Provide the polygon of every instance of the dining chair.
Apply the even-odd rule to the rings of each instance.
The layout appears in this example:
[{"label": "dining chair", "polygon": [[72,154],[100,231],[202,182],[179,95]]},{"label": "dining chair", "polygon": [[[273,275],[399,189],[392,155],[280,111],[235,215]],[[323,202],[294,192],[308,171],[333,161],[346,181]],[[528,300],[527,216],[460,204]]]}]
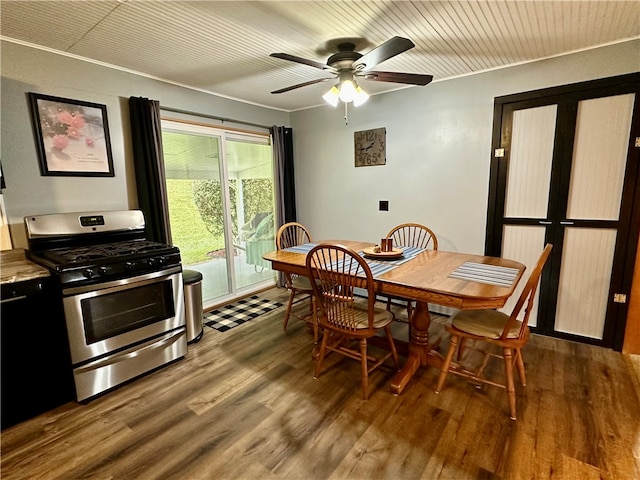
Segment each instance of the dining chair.
[{"label": "dining chair", "polygon": [[[363,399],[369,399],[369,374],[384,363],[389,357],[393,358],[395,369],[399,368],[398,356],[390,326],[395,314],[382,308],[375,307],[375,290],[372,272],[365,260],[354,250],[339,244],[320,243],[307,254],[306,267],[310,278],[318,279],[312,285],[318,308],[317,319],[323,333],[315,368],[314,378],[318,378],[322,370],[322,364],[328,352],[335,352],[355,360],[359,360],[361,364],[361,384]],[[376,335],[382,329],[388,341],[390,351],[374,356],[370,353],[368,347],[368,339]],[[355,295],[357,289],[364,289],[367,293],[366,299]]]},{"label": "dining chair", "polygon": [[[314,342],[317,343],[319,334],[317,322],[315,318],[315,301],[313,297],[313,291],[311,283],[308,277],[285,272],[285,286],[290,292],[289,298],[285,312],[283,327],[286,332],[289,319],[292,315],[308,323],[309,314],[311,316],[311,327],[313,328]],[[307,228],[302,224],[295,222],[290,222],[282,225],[278,230],[276,234],[276,249],[280,250],[311,242],[311,236]],[[310,304],[310,313],[306,316],[300,316],[292,313],[292,307],[294,299],[298,295],[308,296]]]},{"label": "dining chair", "polygon": [[[401,246],[437,250],[438,246],[437,238],[433,231],[426,226],[416,223],[402,223],[391,229],[386,238],[392,238],[394,249]],[[413,311],[413,305],[411,301],[395,297],[386,296],[387,309],[389,311],[393,302],[399,302],[406,303],[407,315],[407,322],[410,326],[410,318]],[[396,319],[398,322],[403,320]]]},{"label": "dining chair", "polygon": [[[522,386],[526,386],[525,369],[521,351],[528,341],[530,331],[528,323],[542,271],[552,249],[552,244],[547,244],[537,262],[510,315],[494,310],[462,310],[451,317],[451,324],[445,327],[451,336],[449,349],[443,363],[435,392],[441,391],[448,373],[459,375],[472,380],[478,387],[480,383],[506,388],[511,420],[516,420],[516,398],[513,371],[513,365],[516,365]],[[465,369],[460,362],[462,360],[464,347],[467,340],[474,340],[481,344],[495,345],[503,349],[500,355],[478,348],[469,348],[469,350],[477,350],[483,354],[483,361],[475,371]],[[484,371],[490,358],[502,358],[505,369],[505,382],[501,383],[484,376]],[[456,349],[459,349],[457,363],[451,362]],[[516,318],[525,308],[522,320]]]}]

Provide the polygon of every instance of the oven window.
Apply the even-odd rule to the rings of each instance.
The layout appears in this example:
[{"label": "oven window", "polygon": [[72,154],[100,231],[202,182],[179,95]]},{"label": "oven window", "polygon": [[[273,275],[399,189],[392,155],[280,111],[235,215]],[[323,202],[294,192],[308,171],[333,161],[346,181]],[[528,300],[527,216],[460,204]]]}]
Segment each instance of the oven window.
[{"label": "oven window", "polygon": [[87,345],[119,335],[175,316],[172,283],[171,279],[156,283],[141,286],[82,300],[81,305]]}]

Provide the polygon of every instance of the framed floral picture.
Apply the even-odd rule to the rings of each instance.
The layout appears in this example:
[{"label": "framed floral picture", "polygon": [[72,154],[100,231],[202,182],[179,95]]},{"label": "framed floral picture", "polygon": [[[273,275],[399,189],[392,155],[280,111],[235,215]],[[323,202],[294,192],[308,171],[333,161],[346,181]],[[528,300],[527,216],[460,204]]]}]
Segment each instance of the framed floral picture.
[{"label": "framed floral picture", "polygon": [[114,172],[106,109],[105,105],[38,94],[29,92],[29,99],[36,138],[42,176],[65,176],[114,177]]}]

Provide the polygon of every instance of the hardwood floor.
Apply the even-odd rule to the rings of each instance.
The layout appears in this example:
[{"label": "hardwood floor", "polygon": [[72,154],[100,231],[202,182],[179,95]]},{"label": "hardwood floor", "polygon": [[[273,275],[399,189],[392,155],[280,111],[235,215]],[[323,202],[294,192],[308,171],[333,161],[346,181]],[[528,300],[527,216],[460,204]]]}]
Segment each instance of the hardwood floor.
[{"label": "hardwood floor", "polygon": [[[3,479],[373,479],[462,479],[489,478],[512,479],[640,479],[640,401],[630,361],[618,352],[534,335],[524,352],[529,386],[517,388],[518,421],[509,420],[505,391],[494,387],[476,388],[462,378],[450,375],[440,396],[434,393],[438,373],[434,368],[421,369],[400,397],[390,394],[391,367],[372,373],[372,392],[368,401],[361,400],[359,363],[333,355],[327,359],[328,370],[317,380],[313,380],[312,335],[303,323],[292,319],[286,334],[282,331],[282,309],[223,334],[206,327],[203,339],[190,347],[186,358],[124,386],[85,405],[72,403],[1,432],[1,475]],[[267,294],[284,300],[287,291],[275,288]],[[442,328],[436,317],[433,326],[434,334]],[[331,369],[329,359],[340,364]]]}]

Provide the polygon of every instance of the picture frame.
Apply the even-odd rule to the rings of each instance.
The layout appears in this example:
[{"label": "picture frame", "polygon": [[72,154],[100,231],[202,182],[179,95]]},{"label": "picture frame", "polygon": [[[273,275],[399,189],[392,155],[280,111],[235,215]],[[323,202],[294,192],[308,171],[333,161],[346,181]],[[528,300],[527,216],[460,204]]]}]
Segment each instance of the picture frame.
[{"label": "picture frame", "polygon": [[28,95],[39,158],[41,175],[49,176],[114,177],[114,171],[107,116],[105,105],[29,92]]}]

